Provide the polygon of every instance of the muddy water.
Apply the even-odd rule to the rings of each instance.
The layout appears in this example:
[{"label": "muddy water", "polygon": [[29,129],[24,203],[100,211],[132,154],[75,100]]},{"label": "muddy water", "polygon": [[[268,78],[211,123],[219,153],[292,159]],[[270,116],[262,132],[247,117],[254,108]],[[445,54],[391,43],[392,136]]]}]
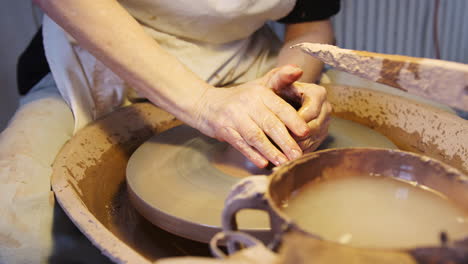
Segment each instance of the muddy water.
[{"label": "muddy water", "polygon": [[427,188],[415,186],[409,182],[381,176],[352,176],[333,179],[322,180],[310,183],[299,190],[289,201],[283,210],[298,223],[301,227],[326,239],[345,244],[361,247],[394,248],[440,244],[440,232],[445,231],[450,239],[458,239],[468,235],[468,213],[460,208],[440,194]]}]

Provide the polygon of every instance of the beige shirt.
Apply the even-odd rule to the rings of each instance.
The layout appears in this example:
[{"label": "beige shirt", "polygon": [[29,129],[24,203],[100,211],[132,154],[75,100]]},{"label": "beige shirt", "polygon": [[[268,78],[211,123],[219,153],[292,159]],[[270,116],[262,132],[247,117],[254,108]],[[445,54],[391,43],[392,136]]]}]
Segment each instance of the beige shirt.
[{"label": "beige shirt", "polygon": [[[265,24],[269,20],[277,20],[287,15],[294,7],[296,0],[132,0],[121,0],[120,2],[128,11],[144,28],[146,32],[166,50],[177,58],[196,74],[214,86],[221,86],[248,81],[261,76],[274,66],[277,54],[281,45],[277,37]],[[93,120],[137,98],[137,94],[124,82],[93,56],[83,49],[55,23],[49,18],[45,16],[43,25],[44,45],[48,61],[59,91],[72,109],[75,119],[75,132]]]}]

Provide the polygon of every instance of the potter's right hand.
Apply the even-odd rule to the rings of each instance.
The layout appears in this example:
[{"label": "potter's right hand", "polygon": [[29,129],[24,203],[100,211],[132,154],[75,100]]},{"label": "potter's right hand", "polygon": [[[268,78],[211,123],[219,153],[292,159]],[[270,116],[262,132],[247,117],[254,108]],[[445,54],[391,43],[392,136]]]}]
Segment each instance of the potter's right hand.
[{"label": "potter's right hand", "polygon": [[[273,70],[262,78],[231,88],[213,88],[207,89],[197,105],[195,127],[202,132],[207,135],[229,143],[247,157],[257,166],[262,168],[268,165],[268,160],[278,166],[290,160],[296,159],[302,155],[302,150],[294,138],[307,138],[311,129],[304,118],[289,104],[285,101],[275,92],[289,86],[299,79],[302,73],[302,69],[288,65]],[[320,113],[324,99],[324,94],[316,97],[307,99],[317,101],[309,104],[315,108],[312,112]],[[279,147],[274,146],[270,139]]]}]

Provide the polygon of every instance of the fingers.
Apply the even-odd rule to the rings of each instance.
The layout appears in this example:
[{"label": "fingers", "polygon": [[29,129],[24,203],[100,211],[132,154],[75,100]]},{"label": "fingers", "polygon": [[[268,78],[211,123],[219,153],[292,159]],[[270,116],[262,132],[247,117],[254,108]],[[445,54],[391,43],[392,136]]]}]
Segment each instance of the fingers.
[{"label": "fingers", "polygon": [[311,128],[311,132],[309,137],[298,140],[298,143],[304,153],[314,151],[327,136],[328,132],[328,128],[330,123],[330,115],[332,108],[330,102],[325,102],[322,107],[319,116],[315,119],[309,122],[308,124]]},{"label": "fingers", "polygon": [[[238,125],[237,129],[244,140],[244,142],[263,156],[277,166],[301,156],[303,150],[309,150],[317,148],[321,141],[325,139],[328,129],[329,117],[332,109],[330,103],[326,101],[326,93],[323,87],[307,85],[304,87],[297,87],[299,92],[303,93],[305,101],[302,111],[298,113],[294,108],[274,93],[266,93],[262,95],[263,102],[265,107],[260,106],[250,113],[250,120],[243,119],[242,122],[236,122]],[[307,138],[303,142],[299,141],[299,145],[291,135],[287,128],[299,139]],[[272,141],[276,143],[281,152],[270,142],[266,135],[270,137]],[[310,118],[310,121],[306,124],[304,116]],[[313,114],[311,108],[318,108]],[[304,117],[300,115],[302,113]]]},{"label": "fingers", "polygon": [[290,65],[286,65],[279,68],[276,68],[266,75],[266,86],[269,87],[275,91],[279,91],[288,86],[292,84],[300,78],[303,72],[301,68]]},{"label": "fingers", "polygon": [[295,83],[292,87],[295,93],[301,95],[302,99],[302,105],[298,112],[299,116],[300,116],[307,122],[308,122],[316,118],[321,112],[323,105],[326,100],[326,91],[324,87],[318,85],[312,84],[299,83]]},{"label": "fingers", "polygon": [[266,136],[264,132],[260,128],[252,119],[248,118],[244,118],[241,122],[236,122],[238,126],[237,130],[242,137],[246,142],[248,144],[254,148],[259,152],[267,159],[277,166],[287,162],[288,161],[287,157],[274,146]]},{"label": "fingers", "polygon": [[318,117],[308,122],[308,125],[310,129],[310,134],[316,134],[321,131],[322,127],[328,123],[326,122],[329,122],[332,109],[332,107],[330,103],[326,101],[322,104],[320,112]]},{"label": "fingers", "polygon": [[258,110],[255,115],[250,116],[259,126],[271,139],[282,151],[286,155],[289,160],[292,160],[298,158],[302,155],[302,150],[293,138],[281,120],[273,113],[269,109],[265,107]]},{"label": "fingers", "polygon": [[300,147],[301,147],[303,152],[305,153],[309,153],[315,151],[322,143],[327,137],[328,126],[327,126],[323,128],[323,132],[322,132],[315,138],[311,138],[298,142]]},{"label": "fingers", "polygon": [[228,127],[226,127],[221,130],[219,135],[222,139],[230,144],[239,151],[258,167],[261,168],[265,168],[268,164],[268,160],[263,157],[260,153],[249,145],[235,129]]},{"label": "fingers", "polygon": [[[296,82],[303,72],[295,66],[285,66],[274,70],[261,79],[232,88],[223,90],[217,89],[209,90],[205,95],[210,106],[200,113],[202,124],[197,126],[206,134],[214,136],[229,143],[260,168],[266,167],[269,161],[278,166],[290,160],[296,159],[302,155],[302,147],[315,146],[316,139],[322,139],[326,131],[321,129],[327,122],[331,107],[326,100],[326,93],[324,88],[313,84],[304,84]],[[302,101],[302,106],[298,112],[272,90],[280,89],[281,94],[293,95],[298,102]],[[302,139],[298,144],[297,139]],[[272,142],[276,143],[277,147]]]},{"label": "fingers", "polygon": [[309,126],[308,126],[306,121],[302,118],[294,108],[280,97],[273,93],[267,93],[263,98],[263,102],[265,106],[273,112],[286,126],[293,134],[299,137],[307,136],[310,132]]}]

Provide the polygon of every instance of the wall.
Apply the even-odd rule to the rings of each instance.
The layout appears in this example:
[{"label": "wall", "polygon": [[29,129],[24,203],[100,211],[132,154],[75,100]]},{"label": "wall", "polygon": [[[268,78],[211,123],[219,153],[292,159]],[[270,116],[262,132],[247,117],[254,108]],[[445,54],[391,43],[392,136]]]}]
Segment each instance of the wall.
[{"label": "wall", "polygon": [[387,0],[383,1],[369,0],[343,0],[341,12],[333,19],[338,45],[345,48],[422,57],[436,58],[434,35],[434,26],[435,16],[437,12],[437,36],[441,59],[468,63],[468,15],[468,0],[440,0],[436,10],[437,0]]}]

